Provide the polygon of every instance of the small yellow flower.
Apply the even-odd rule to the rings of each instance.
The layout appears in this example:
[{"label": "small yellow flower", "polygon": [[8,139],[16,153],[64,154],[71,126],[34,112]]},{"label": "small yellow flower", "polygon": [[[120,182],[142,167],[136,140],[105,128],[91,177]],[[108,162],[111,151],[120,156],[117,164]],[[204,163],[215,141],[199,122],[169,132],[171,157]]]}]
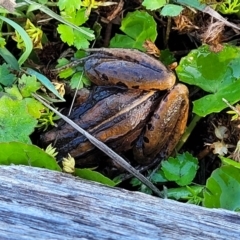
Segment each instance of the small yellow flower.
[{"label": "small yellow flower", "polygon": [[55,88],[62,97],[65,95],[65,87],[64,83],[52,82]]},{"label": "small yellow flower", "polygon": [[[39,28],[34,26],[34,25],[28,18],[27,20],[24,28],[31,39],[33,44],[33,48],[35,48],[42,49],[42,45],[41,40],[42,42],[43,31]],[[15,32],[15,36],[12,37],[13,40],[17,42],[17,48],[21,49],[25,49],[25,45],[23,40],[20,34],[16,31]]]},{"label": "small yellow flower", "polygon": [[50,144],[50,146],[49,144],[45,150],[46,153],[55,158],[58,153],[56,150],[56,148],[52,147],[52,144]]},{"label": "small yellow flower", "polygon": [[86,13],[87,16],[89,16],[92,8],[95,9],[99,7],[100,6],[109,6],[117,4],[117,2],[107,2],[103,1],[87,0],[83,0],[81,4],[81,6],[85,7],[87,8]]},{"label": "small yellow flower", "polygon": [[75,169],[75,159],[70,156],[72,155],[68,154],[68,158],[63,158],[62,165],[63,163],[63,172],[70,173],[74,173]]}]

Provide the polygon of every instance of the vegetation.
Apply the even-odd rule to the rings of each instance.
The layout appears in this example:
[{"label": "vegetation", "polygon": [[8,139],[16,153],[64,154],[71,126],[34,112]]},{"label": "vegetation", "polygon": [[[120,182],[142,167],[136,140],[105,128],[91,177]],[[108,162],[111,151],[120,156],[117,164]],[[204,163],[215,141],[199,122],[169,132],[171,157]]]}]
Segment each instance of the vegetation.
[{"label": "vegetation", "polygon": [[[17,4],[3,5],[0,9],[0,53],[1,57],[0,74],[0,164],[21,164],[47,168],[53,170],[62,171],[55,158],[57,149],[48,148],[47,153],[33,143],[34,133],[47,130],[50,126],[54,126],[59,118],[41,103],[32,96],[36,93],[54,104],[64,102],[65,84],[74,89],[91,85],[82,72],[82,65],[72,65],[73,60],[78,60],[86,56],[83,49],[96,46],[100,47],[133,48],[152,54],[171,67],[177,61],[176,74],[179,80],[189,86],[191,100],[193,104],[188,128],[178,148],[181,153],[164,161],[155,169],[147,170],[146,177],[163,190],[164,196],[182,201],[214,208],[222,208],[239,211],[240,201],[239,124],[239,106],[240,96],[239,92],[240,86],[240,53],[237,31],[239,27],[223,18],[218,14],[227,15],[231,21],[239,20],[240,12],[240,0],[206,1],[190,0],[134,1],[118,1],[60,0],[56,1],[44,0],[18,0]],[[70,157],[63,160],[63,171],[85,178],[113,186],[120,183],[124,178],[121,174],[112,180],[93,169],[79,169],[74,167],[74,159]],[[130,182],[132,187],[149,194],[153,192],[134,177]],[[189,136],[198,140],[195,146],[190,145],[186,140]],[[53,69],[68,66],[60,72]],[[211,14],[203,18],[203,12],[207,12]],[[204,126],[201,132],[196,130]]]}]

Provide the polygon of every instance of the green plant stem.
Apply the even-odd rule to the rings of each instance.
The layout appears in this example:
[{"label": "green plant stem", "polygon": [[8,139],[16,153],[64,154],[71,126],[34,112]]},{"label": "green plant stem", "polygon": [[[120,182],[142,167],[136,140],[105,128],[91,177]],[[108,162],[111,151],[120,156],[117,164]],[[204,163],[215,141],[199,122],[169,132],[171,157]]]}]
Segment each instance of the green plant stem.
[{"label": "green plant stem", "polygon": [[15,32],[9,32],[5,33],[1,33],[1,36],[5,37],[6,36],[11,36],[15,34]]},{"label": "green plant stem", "polygon": [[58,6],[58,3],[52,2],[48,2],[45,4],[43,5],[54,7]]},{"label": "green plant stem", "polygon": [[178,152],[182,147],[187,140],[193,130],[198,122],[202,117],[197,115],[196,113],[195,116],[193,118],[191,122],[185,131],[183,135],[178,143],[176,148],[176,152]]}]

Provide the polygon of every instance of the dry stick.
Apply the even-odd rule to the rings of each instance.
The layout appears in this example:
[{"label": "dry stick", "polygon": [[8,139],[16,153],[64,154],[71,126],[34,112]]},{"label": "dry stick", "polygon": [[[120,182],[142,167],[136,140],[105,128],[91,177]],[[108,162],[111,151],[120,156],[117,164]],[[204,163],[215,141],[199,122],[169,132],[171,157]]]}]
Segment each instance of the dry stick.
[{"label": "dry stick", "polygon": [[72,100],[72,101],[69,111],[68,116],[70,116],[73,106],[74,103],[79,89],[80,83],[82,80],[83,74],[83,70],[79,79],[77,87],[75,91],[74,96]]},{"label": "dry stick", "polygon": [[167,22],[166,32],[164,40],[164,47],[167,48],[168,48],[168,45],[169,37],[171,29],[172,23],[171,24],[172,18],[170,17],[168,17]]},{"label": "dry stick", "polygon": [[112,23],[110,20],[109,23],[107,25],[105,33],[104,42],[103,46],[106,47],[108,47],[110,42],[112,29]]},{"label": "dry stick", "polygon": [[70,119],[65,116],[56,110],[48,104],[43,100],[36,94],[32,94],[34,97],[60,117],[74,128],[82,134],[93,144],[106,154],[114,161],[137,178],[144,184],[148,187],[157,195],[162,198],[164,197],[163,193],[146,178],[133,167],[128,163],[120,156],[111,149],[106,145],[105,144],[94,137],[87,132]]},{"label": "dry stick", "polygon": [[174,2],[187,7],[194,8],[198,10],[208,14],[215,18],[216,19],[222,22],[226,25],[233,28],[240,30],[240,27],[235,24],[228,21],[223,17],[216,11],[207,5],[203,3],[199,3],[201,2],[199,0],[196,4],[196,1],[186,0],[174,0]]},{"label": "dry stick", "polygon": [[210,15],[216,19],[222,22],[227,26],[240,30],[240,27],[235,24],[228,21],[217,12],[210,7],[208,6],[207,6],[201,11]]}]

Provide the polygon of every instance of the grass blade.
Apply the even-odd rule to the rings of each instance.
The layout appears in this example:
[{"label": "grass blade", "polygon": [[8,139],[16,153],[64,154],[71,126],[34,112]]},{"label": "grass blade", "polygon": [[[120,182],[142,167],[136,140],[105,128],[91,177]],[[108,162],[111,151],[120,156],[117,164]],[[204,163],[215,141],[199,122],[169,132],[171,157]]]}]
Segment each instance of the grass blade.
[{"label": "grass blade", "polygon": [[14,28],[21,36],[24,42],[25,46],[25,50],[21,56],[18,61],[20,67],[26,60],[27,60],[33,48],[32,42],[30,38],[24,29],[19,25],[13,21],[8,18],[1,16],[0,15],[0,19],[6,22]]}]

